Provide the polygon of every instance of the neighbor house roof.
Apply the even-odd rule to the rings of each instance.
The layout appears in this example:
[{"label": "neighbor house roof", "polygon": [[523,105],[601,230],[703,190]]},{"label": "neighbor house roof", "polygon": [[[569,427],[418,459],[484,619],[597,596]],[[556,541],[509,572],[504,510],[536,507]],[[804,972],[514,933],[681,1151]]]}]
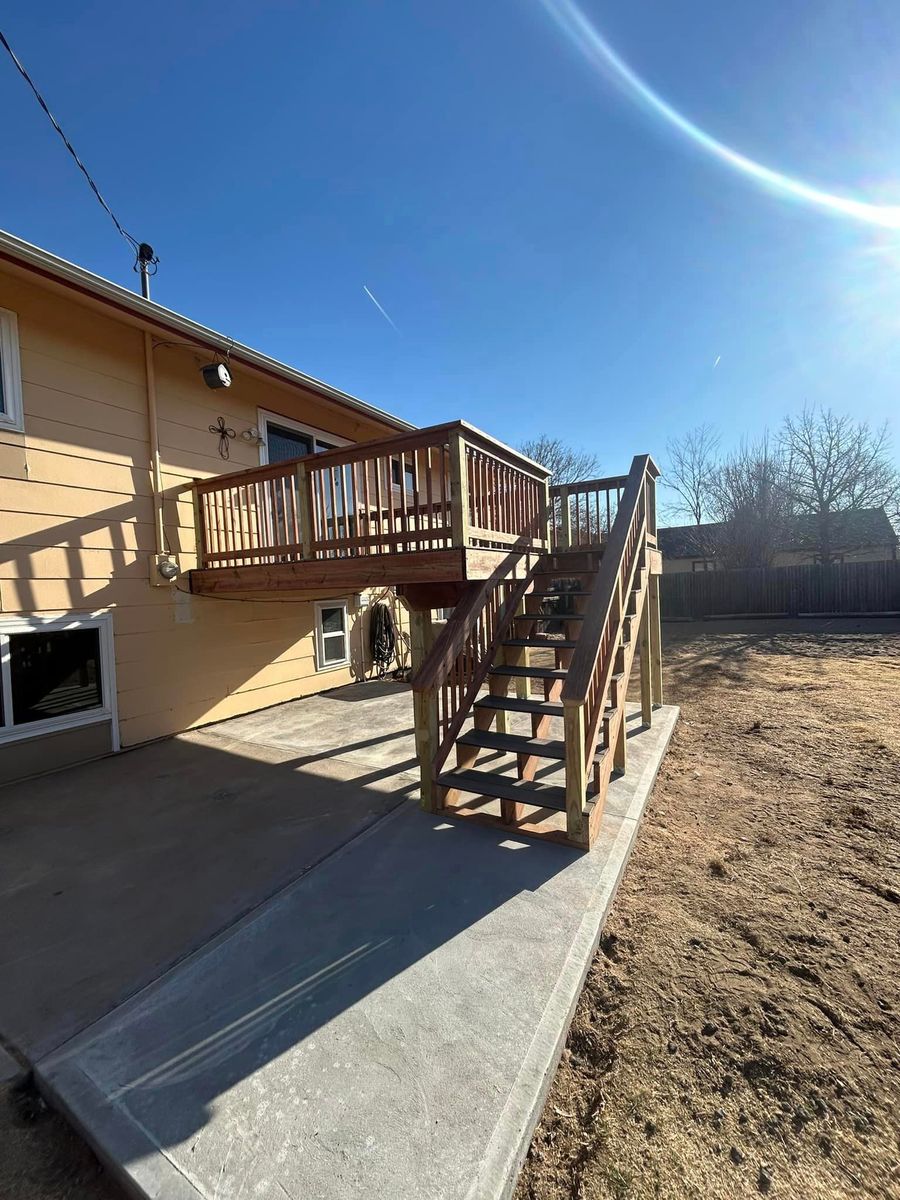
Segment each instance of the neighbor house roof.
[{"label": "neighbor house roof", "polygon": [[[835,549],[856,549],[897,544],[897,536],[883,507],[846,510],[832,514],[832,543]],[[723,523],[706,523],[699,525],[659,528],[658,533],[658,545],[664,555],[673,558],[709,557],[714,554],[717,542],[724,528]],[[787,551],[815,550],[818,546],[818,531],[815,516],[805,514],[793,518],[786,536],[781,541],[780,548]]]},{"label": "neighbor house roof", "polygon": [[174,333],[208,350],[228,351],[231,359],[286,383],[299,386],[398,429],[409,430],[417,427],[408,422],[211,329],[88,271],[0,229],[0,261],[50,281],[56,286],[78,293],[115,310],[133,323],[152,326],[168,333]]}]

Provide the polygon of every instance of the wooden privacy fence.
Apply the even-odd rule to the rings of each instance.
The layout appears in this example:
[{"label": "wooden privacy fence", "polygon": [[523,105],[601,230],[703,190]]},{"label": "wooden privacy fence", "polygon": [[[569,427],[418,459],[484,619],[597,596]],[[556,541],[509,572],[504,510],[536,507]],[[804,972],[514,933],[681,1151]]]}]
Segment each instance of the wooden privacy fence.
[{"label": "wooden privacy fence", "polygon": [[795,616],[805,614],[900,613],[900,561],[883,561],[726,570],[690,573],[664,573],[661,580],[661,607],[663,620],[695,620],[723,616]]},{"label": "wooden privacy fence", "polygon": [[199,567],[232,567],[455,548],[544,549],[548,543],[549,500],[546,470],[465,423],[456,422],[193,482]]}]

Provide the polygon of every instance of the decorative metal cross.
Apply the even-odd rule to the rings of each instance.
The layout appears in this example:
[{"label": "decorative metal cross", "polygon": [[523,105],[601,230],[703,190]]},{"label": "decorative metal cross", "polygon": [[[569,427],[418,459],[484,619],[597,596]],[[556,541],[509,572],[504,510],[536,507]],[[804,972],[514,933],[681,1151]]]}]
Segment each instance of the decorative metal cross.
[{"label": "decorative metal cross", "polygon": [[220,415],[217,419],[217,424],[209,426],[209,431],[219,436],[219,443],[218,450],[220,457],[226,460],[230,459],[230,440],[235,438],[236,434],[234,429],[226,426],[224,418]]}]

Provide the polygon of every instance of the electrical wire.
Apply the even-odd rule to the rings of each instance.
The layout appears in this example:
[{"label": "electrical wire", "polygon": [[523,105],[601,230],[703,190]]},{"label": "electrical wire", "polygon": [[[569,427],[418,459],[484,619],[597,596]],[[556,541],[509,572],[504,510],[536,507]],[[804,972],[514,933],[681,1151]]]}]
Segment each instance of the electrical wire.
[{"label": "electrical wire", "polygon": [[8,53],[14,64],[30,88],[38,102],[62,140],[66,148],[83,174],[100,204],[112,220],[119,233],[131,246],[138,256],[141,244],[125,230],[100,192],[98,187],[80,158],[22,63],[15,53],[0,29],[0,42]]}]

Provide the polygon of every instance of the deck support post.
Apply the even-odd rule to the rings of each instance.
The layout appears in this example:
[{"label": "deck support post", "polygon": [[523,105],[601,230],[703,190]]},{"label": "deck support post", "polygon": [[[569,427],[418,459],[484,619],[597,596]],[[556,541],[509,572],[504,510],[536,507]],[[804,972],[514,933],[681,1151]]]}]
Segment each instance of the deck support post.
[{"label": "deck support post", "polygon": [[567,832],[570,839],[578,845],[586,845],[585,805],[588,780],[586,770],[584,750],[585,740],[585,708],[583,703],[566,704],[564,711],[565,746],[566,754],[566,806]]},{"label": "deck support post", "polygon": [[659,705],[663,704],[661,638],[660,587],[658,574],[650,574],[646,602],[649,612],[651,686],[652,704]]},{"label": "deck support post", "polygon": [[309,560],[313,558],[312,543],[313,539],[311,494],[310,479],[306,462],[302,459],[297,465],[297,490],[298,522],[300,527],[301,551],[303,560]]},{"label": "deck support post", "polygon": [[[417,756],[419,764],[422,808],[430,812],[438,812],[442,806],[442,800],[435,785],[433,762],[438,746],[438,711],[436,690],[429,689],[424,691],[414,691],[414,728]],[[410,622],[410,644],[413,673],[420,668],[432,647],[434,632],[431,610],[408,610]]]}]

